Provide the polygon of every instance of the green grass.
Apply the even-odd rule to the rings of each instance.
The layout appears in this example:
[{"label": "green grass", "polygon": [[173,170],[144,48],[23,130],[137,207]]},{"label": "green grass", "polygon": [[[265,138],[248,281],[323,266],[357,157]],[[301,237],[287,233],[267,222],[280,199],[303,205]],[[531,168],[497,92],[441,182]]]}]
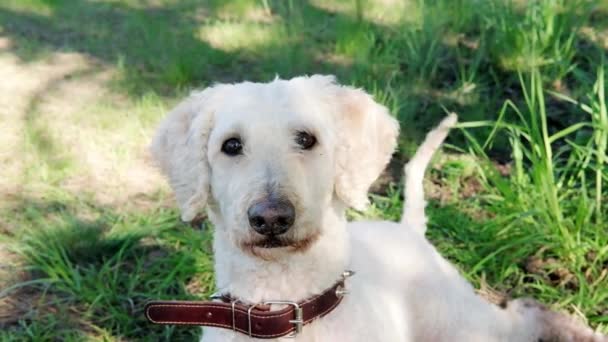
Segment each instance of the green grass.
[{"label": "green grass", "polygon": [[[471,153],[478,156],[480,176],[488,193],[483,196],[486,209],[494,213],[501,226],[500,235],[505,234],[513,244],[503,246],[510,250],[517,248],[515,253],[545,261],[551,259],[540,273],[562,291],[551,291],[546,288],[546,279],[538,279],[520,287],[519,291],[526,288],[537,297],[562,305],[572,305],[587,313],[588,319],[606,322],[605,310],[600,303],[605,303],[608,296],[608,288],[605,284],[606,270],[598,265],[605,265],[608,254],[605,218],[607,211],[601,207],[607,193],[602,185],[608,180],[605,160],[608,137],[608,117],[605,104],[604,77],[604,66],[599,65],[594,89],[588,96],[589,103],[580,103],[558,94],[553,95],[569,100],[582,107],[588,113],[587,117],[564,129],[551,131],[547,121],[545,92],[542,85],[540,73],[536,70],[527,76],[521,75],[521,84],[526,106],[521,110],[510,102],[506,102],[500,120],[492,125],[494,134],[504,132],[510,141],[513,171],[508,179],[500,175],[484,152],[493,142],[493,134],[482,144],[471,137]],[[510,110],[518,119],[502,121]],[[486,123],[469,122],[468,127]],[[520,280],[524,280],[525,274],[519,274]]]},{"label": "green grass", "polygon": [[[161,116],[191,89],[217,82],[262,81],[301,74],[334,73],[342,83],[363,87],[391,109],[401,123],[402,132],[395,170],[410,156],[428,129],[448,111],[458,112],[462,123],[451,135],[447,152],[438,156],[428,179],[430,228],[428,235],[444,256],[452,260],[473,283],[515,296],[532,296],[552,306],[585,318],[594,327],[608,334],[608,156],[608,120],[605,83],[608,30],[608,2],[584,0],[461,0],[357,1],[139,0],[7,0],[0,2],[0,70],[6,83],[0,85],[0,216],[0,340],[187,340],[199,335],[200,329],[150,326],[143,319],[141,309],[148,299],[199,299],[213,291],[211,228],[205,222],[199,231],[180,222],[166,185],[149,165],[143,150]],[[402,201],[398,178],[372,196],[372,205],[365,213],[349,212],[351,218],[399,219]]]}]

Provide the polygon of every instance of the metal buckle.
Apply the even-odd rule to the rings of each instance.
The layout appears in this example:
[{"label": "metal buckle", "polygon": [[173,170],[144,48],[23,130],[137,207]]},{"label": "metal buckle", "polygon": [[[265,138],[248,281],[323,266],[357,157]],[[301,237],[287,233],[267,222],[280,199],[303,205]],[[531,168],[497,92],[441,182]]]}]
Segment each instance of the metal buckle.
[{"label": "metal buckle", "polygon": [[248,328],[249,336],[252,337],[251,311],[259,305],[269,305],[273,304],[284,305],[290,305],[294,307],[295,318],[288,323],[294,324],[295,330],[290,334],[283,337],[290,338],[294,338],[297,334],[301,333],[304,324],[303,315],[303,310],[298,303],[289,301],[273,300],[266,301],[251,306],[248,310]]},{"label": "metal buckle", "polygon": [[[271,300],[255,304],[250,306],[247,312],[248,320],[248,331],[249,337],[253,337],[252,331],[251,312],[259,305],[270,305],[274,304],[281,305],[290,305],[294,307],[294,318],[288,322],[294,325],[295,329],[290,335],[283,336],[287,338],[295,338],[300,332],[301,334],[304,325],[303,314],[303,310],[298,303],[290,301],[278,300]],[[236,331],[235,306],[239,300],[234,300],[231,302],[232,314],[232,326],[234,331]],[[335,292],[336,296],[341,297],[350,292],[344,288],[344,284],[337,287]],[[351,270],[345,270],[341,276],[343,282],[345,283],[346,279],[354,275],[356,273]],[[211,297],[211,299],[220,299],[224,297],[218,293],[214,293]]]}]

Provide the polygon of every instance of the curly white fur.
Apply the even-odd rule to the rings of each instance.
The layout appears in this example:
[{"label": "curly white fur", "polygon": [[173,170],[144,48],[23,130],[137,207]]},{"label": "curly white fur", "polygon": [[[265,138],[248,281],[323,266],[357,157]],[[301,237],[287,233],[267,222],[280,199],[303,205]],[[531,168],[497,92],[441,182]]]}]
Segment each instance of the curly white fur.
[{"label": "curly white fur", "polygon": [[[244,302],[255,303],[265,300],[303,300],[332,286],[345,268],[358,272],[348,282],[350,293],[332,313],[306,326],[296,341],[536,341],[540,338],[559,336],[564,341],[575,341],[582,336],[606,341],[581,324],[559,326],[565,317],[521,301],[512,302],[504,309],[488,303],[476,295],[473,289],[424,237],[426,226],[422,181],[426,165],[457,119],[450,115],[429,136],[406,169],[406,201],[402,223],[384,222],[347,222],[344,215],[347,207],[363,208],[367,202],[367,191],[389,160],[396,144],[398,124],[386,109],[361,90],[338,85],[332,76],[313,76],[282,80],[278,79],[266,84],[248,82],[231,85],[217,85],[194,94],[172,111],[161,125],[152,145],[152,151],[171,183],[184,220],[191,220],[206,207],[215,228],[214,250],[217,287]],[[249,226],[246,213],[251,203],[271,193],[279,193],[289,199],[296,209],[295,225],[284,235],[292,246],[268,249],[254,244],[261,238]],[[227,330],[205,327],[202,341],[246,341],[249,337]],[[310,151],[300,150],[293,141],[297,131],[305,131],[317,136],[318,144]],[[230,157],[221,152],[222,142],[237,136],[243,141],[243,155]],[[559,335],[554,332],[565,329],[569,332]]]}]

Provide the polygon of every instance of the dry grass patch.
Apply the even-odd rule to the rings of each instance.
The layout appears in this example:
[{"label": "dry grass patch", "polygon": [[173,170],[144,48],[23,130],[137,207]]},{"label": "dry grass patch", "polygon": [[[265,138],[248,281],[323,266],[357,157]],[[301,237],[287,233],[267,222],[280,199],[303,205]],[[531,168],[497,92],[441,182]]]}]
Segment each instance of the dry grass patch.
[{"label": "dry grass patch", "polygon": [[9,54],[0,54],[0,72],[8,82],[0,83],[0,129],[3,133],[0,137],[0,165],[4,175],[0,180],[0,196],[8,198],[9,193],[15,195],[25,192],[44,192],[47,187],[58,186],[75,194],[84,193],[93,194],[101,203],[114,204],[121,201],[128,201],[131,197],[155,192],[164,185],[148,158],[146,147],[156,119],[162,116],[165,110],[164,101],[158,98],[138,100],[132,100],[116,94],[108,87],[114,76],[113,69],[80,54],[72,53],[56,53],[40,61],[26,64]]}]

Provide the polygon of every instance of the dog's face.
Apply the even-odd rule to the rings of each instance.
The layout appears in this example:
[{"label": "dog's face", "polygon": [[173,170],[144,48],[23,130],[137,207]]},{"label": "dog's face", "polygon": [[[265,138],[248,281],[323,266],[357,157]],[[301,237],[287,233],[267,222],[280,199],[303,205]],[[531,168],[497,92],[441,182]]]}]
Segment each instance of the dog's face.
[{"label": "dog's face", "polygon": [[240,84],[227,90],[226,97],[215,113],[215,121],[209,137],[207,157],[210,171],[211,212],[216,214],[232,240],[241,248],[255,252],[259,249],[272,249],[285,248],[289,250],[304,249],[318,237],[324,208],[328,208],[333,194],[334,178],[334,156],[335,136],[330,118],[325,107],[301,90],[284,81],[270,84]]},{"label": "dog's face", "polygon": [[212,219],[236,247],[248,253],[266,258],[285,253],[305,252],[324,232],[323,219],[327,211],[348,206],[360,208],[365,205],[367,190],[387,163],[393,150],[398,130],[396,121],[364,92],[335,84],[333,77],[313,76],[264,83],[247,83],[215,86],[192,96],[173,111],[161,126],[151,148],[162,169],[168,176],[182,211],[182,218],[188,222],[207,205]]}]

